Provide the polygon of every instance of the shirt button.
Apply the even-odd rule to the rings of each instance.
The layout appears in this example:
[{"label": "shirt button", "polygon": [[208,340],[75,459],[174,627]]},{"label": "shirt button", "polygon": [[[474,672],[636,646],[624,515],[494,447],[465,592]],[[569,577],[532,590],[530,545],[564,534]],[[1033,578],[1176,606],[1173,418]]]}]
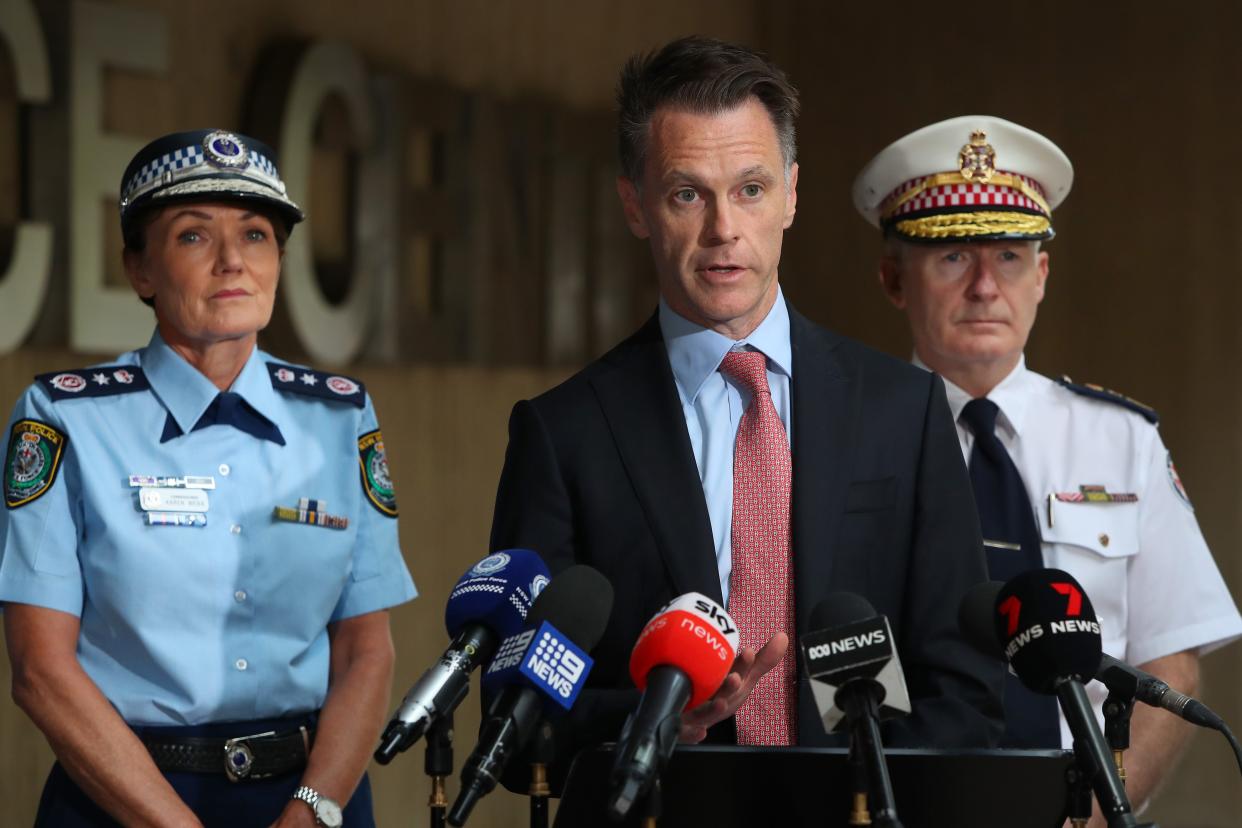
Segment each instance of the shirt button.
[{"label": "shirt button", "polygon": [[240,658],[235,661],[235,666],[238,671],[244,671],[248,668],[248,664],[247,660],[243,658]]},{"label": "shirt button", "polygon": [[223,476],[228,476],[231,470],[230,466],[226,463],[221,463],[218,468],[219,473]]},{"label": "shirt button", "polygon": [[1099,536],[1099,541],[1102,547],[1108,547],[1110,540],[1110,536],[1106,533],[1101,533]]},{"label": "shirt button", "polygon": [[241,526],[236,524],[230,525],[230,532],[235,535],[240,534],[242,530]]},{"label": "shirt button", "polygon": [[247,593],[243,590],[237,590],[234,594],[235,601],[239,603],[245,602],[247,598]]}]

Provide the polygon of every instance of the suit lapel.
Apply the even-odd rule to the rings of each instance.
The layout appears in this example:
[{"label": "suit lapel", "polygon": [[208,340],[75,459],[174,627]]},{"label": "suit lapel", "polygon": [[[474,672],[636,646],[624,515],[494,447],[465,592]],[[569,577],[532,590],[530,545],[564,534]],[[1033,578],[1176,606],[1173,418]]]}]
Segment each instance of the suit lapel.
[{"label": "suit lapel", "polygon": [[674,584],[676,595],[696,590],[723,604],[710,521],[679,398],[656,316],[633,337],[605,359],[612,367],[591,380],[636,494],[642,506]]},{"label": "suit lapel", "polygon": [[793,480],[791,531],[795,576],[795,595],[798,630],[805,631],[815,603],[826,595],[833,562],[832,551],[845,501],[851,459],[849,455],[857,425],[859,398],[859,377],[853,377],[835,352],[841,338],[813,324],[790,308],[792,356],[793,438],[792,446]]}]

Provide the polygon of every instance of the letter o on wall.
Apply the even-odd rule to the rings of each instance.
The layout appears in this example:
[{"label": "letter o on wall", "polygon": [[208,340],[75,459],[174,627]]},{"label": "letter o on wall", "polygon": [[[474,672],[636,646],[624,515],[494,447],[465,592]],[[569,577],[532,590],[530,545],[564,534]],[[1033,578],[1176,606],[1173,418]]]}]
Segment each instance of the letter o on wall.
[{"label": "letter o on wall", "polygon": [[[280,127],[280,168],[292,199],[303,205],[310,192],[315,121],[327,96],[337,94],[346,104],[354,134],[364,148],[373,141],[373,118],[364,65],[349,45],[330,40],[312,44],[304,53],[293,75]],[[342,304],[333,306],[324,296],[315,277],[311,241],[315,218],[311,217],[292,234],[287,245],[282,280],[292,323],[300,342],[317,362],[341,364],[349,361],[359,353],[372,320],[374,308],[371,279],[353,263],[349,290]]]}]

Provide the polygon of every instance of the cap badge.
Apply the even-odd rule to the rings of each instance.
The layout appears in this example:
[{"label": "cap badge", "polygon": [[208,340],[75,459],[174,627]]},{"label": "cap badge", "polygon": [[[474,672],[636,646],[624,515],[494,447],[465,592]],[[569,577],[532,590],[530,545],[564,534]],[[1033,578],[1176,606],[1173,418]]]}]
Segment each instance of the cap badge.
[{"label": "cap badge", "polygon": [[988,183],[996,173],[995,156],[995,149],[988,143],[985,131],[981,130],[974,130],[971,135],[969,143],[963,146],[960,151],[958,160],[960,173],[967,182],[978,183]]},{"label": "cap badge", "polygon": [[228,132],[216,131],[207,135],[203,140],[203,147],[206,160],[213,166],[231,169],[245,168],[249,163],[249,154],[245,145],[238,136]]}]

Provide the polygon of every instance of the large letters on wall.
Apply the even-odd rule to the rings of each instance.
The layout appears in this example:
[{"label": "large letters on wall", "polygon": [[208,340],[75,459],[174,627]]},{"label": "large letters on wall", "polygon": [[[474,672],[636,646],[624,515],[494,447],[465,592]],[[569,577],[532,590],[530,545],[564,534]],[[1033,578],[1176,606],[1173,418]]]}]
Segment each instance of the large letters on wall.
[{"label": "large letters on wall", "polygon": [[[12,256],[7,270],[0,278],[0,354],[19,347],[33,327],[44,299],[51,271],[53,231],[51,225],[45,222],[23,221],[17,225]],[[0,36],[6,43],[14,65],[18,100],[25,104],[51,102],[51,82],[46,45],[38,19],[28,0],[7,0],[0,4]]]}]

